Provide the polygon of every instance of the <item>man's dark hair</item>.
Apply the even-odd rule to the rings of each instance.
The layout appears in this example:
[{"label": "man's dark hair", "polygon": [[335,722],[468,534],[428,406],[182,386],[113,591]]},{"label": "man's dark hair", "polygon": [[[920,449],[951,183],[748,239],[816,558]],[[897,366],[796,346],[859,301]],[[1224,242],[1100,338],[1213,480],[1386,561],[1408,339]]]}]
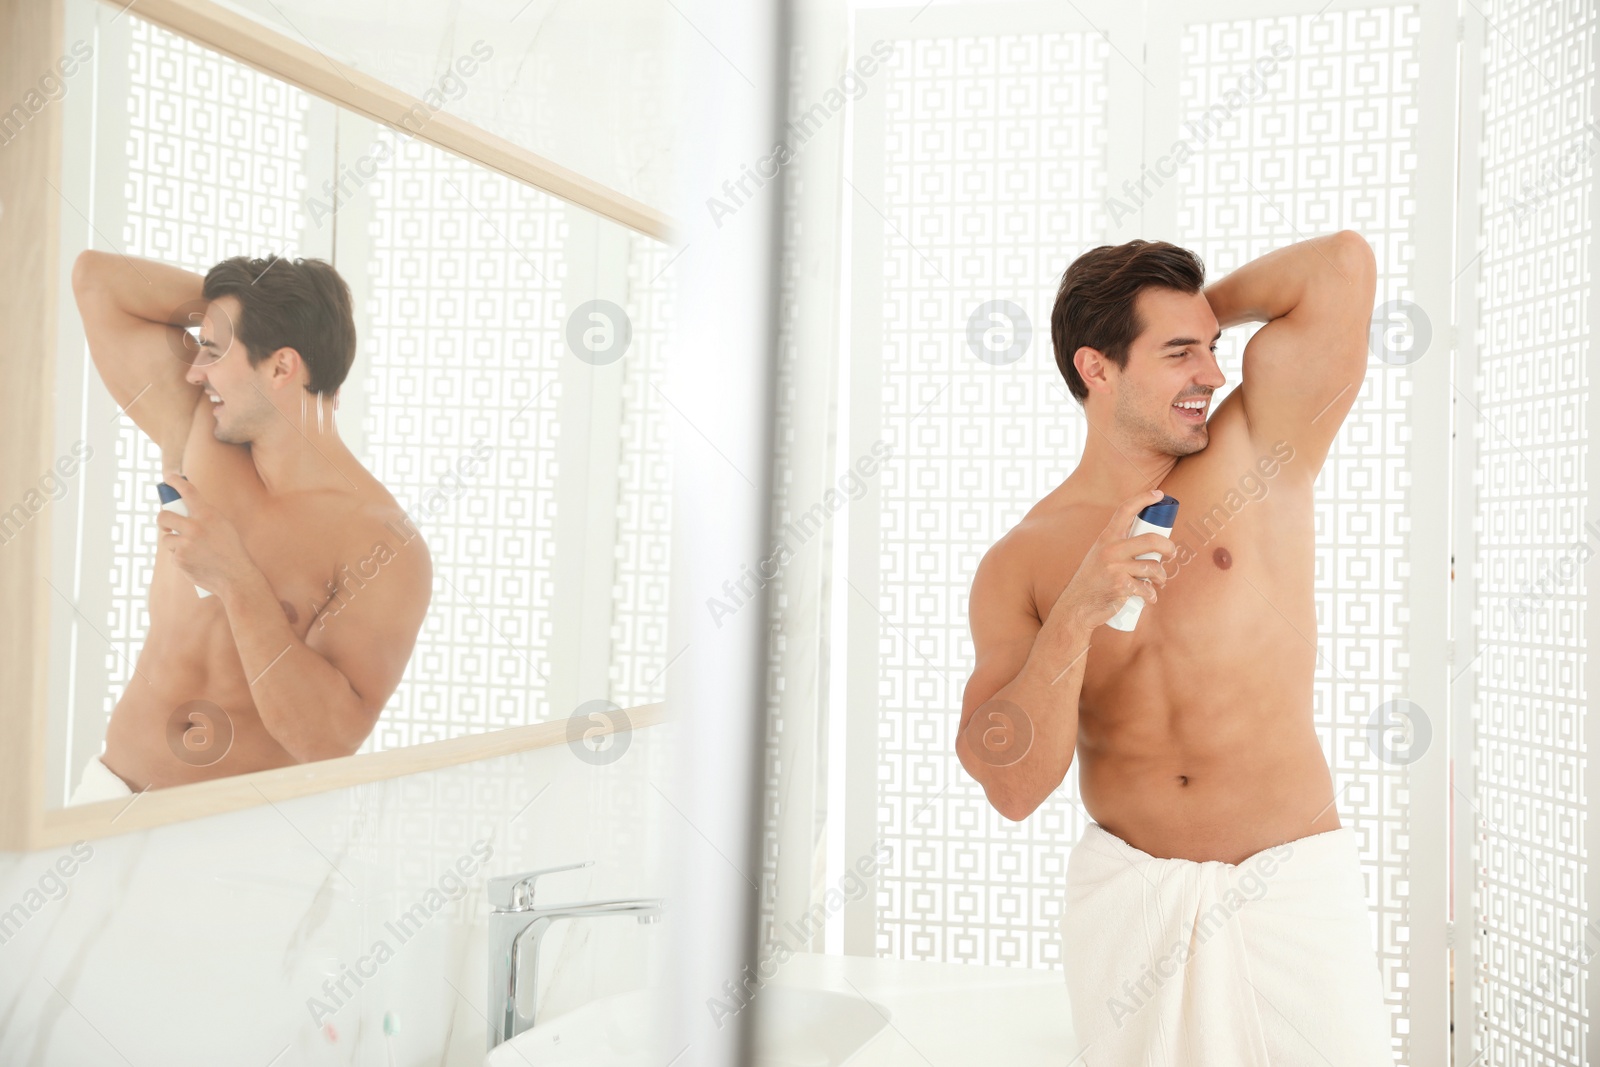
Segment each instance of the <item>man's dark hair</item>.
[{"label": "man's dark hair", "polygon": [[1162,287],[1194,295],[1202,289],[1205,275],[1203,263],[1194,252],[1167,242],[1135,239],[1121,245],[1101,245],[1075,258],[1063,275],[1051,318],[1052,340],[1057,364],[1073,396],[1083,405],[1089,392],[1073,362],[1074,353],[1082,346],[1094,347],[1122,371],[1126,369],[1130,346],[1146,326],[1136,315],[1136,296],[1144,287]]},{"label": "man's dark hair", "polygon": [[208,302],[223,296],[234,296],[240,305],[240,319],[233,324],[235,342],[243,344],[252,368],[280,348],[291,347],[298,351],[308,371],[308,390],[323,395],[337,390],[349,372],[357,347],[350,289],[332,265],[320,259],[249,258],[241,255],[218,262],[205,276],[202,295]]}]

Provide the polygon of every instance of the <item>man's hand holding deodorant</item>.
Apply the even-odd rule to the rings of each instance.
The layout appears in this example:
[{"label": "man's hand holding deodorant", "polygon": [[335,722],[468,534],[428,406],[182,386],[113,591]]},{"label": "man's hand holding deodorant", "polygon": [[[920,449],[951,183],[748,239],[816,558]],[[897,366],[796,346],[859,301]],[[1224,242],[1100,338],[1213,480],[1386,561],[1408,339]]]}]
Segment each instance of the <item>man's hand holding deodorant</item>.
[{"label": "man's hand holding deodorant", "polygon": [[1158,490],[1145,490],[1118,506],[1058,599],[1055,610],[1068,608],[1086,631],[1108,624],[1119,630],[1132,630],[1145,601],[1155,602],[1158,588],[1167,583],[1163,560],[1176,557],[1176,546],[1168,536],[1175,522],[1178,501]]},{"label": "man's hand holding deodorant", "polygon": [[[1168,538],[1176,520],[1178,501],[1169,495],[1163,495],[1160,501],[1141,510],[1128,533],[1128,538],[1136,538],[1146,534],[1154,533],[1164,539]],[[1128,597],[1115,615],[1107,622],[1108,626],[1125,632],[1134,630],[1145,601],[1138,595]],[[1138,555],[1137,559],[1160,560],[1163,553],[1154,551]],[[1167,578],[1163,565],[1158,563],[1163,586]],[[1155,601],[1154,588],[1150,600]]]},{"label": "man's hand holding deodorant", "polygon": [[165,480],[157,486],[162,505],[158,523],[162,531],[161,548],[171,552],[180,569],[194,581],[197,594],[203,598],[222,591],[227,582],[254,567],[232,523],[220,512],[206,504],[188,480],[176,471],[167,471]]}]

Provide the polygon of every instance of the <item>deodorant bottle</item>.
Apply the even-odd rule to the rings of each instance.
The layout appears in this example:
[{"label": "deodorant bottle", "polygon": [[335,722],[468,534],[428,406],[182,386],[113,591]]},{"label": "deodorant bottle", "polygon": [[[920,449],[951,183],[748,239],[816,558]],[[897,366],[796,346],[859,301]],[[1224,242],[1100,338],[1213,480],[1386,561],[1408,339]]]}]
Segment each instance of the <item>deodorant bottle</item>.
[{"label": "deodorant bottle", "polygon": [[[158,494],[162,503],[161,510],[168,510],[187,517],[188,513],[186,505],[177,490],[165,482],[159,482],[157,486]],[[196,591],[201,598],[212,596],[212,592],[195,584]]]},{"label": "deodorant bottle", "polygon": [[[1161,500],[1142,509],[1135,519],[1127,536],[1132,537],[1153,531],[1169,537],[1174,526],[1179,502],[1171,496],[1164,494]],[[1135,595],[1129,597],[1106,625],[1121,631],[1133,631],[1146,601],[1142,596]],[[1160,554],[1152,552],[1139,555],[1139,559],[1161,559]]]}]

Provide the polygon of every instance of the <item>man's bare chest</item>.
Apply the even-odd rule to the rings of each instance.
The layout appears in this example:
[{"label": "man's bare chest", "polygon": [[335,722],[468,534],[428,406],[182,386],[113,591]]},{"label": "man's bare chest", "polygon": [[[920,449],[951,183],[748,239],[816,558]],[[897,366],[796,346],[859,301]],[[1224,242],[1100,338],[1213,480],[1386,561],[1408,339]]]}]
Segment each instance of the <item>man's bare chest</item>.
[{"label": "man's bare chest", "polygon": [[[278,505],[223,499],[212,505],[232,523],[250,564],[261,573],[295,635],[303,640],[319,618],[338,602],[340,577],[360,566],[360,553],[350,548],[350,531],[332,515]],[[199,599],[171,557],[164,553],[158,555],[156,579],[152,589],[152,627],[163,624],[171,635],[180,638],[184,629],[210,630],[223,609],[217,597]]]},{"label": "man's bare chest", "polygon": [[[1309,488],[1296,478],[1282,477],[1282,459],[1261,463],[1243,455],[1225,458],[1219,454],[1201,464],[1196,456],[1179,465],[1159,487],[1179,501],[1177,523],[1170,534],[1178,554],[1163,564],[1168,579],[1154,603],[1146,603],[1134,631],[1124,632],[1102,625],[1093,634],[1081,692],[1088,707],[1115,697],[1122,686],[1153,670],[1174,684],[1196,686],[1212,674],[1223,677],[1276,648],[1315,641],[1315,611],[1313,597],[1314,531]],[[1044,621],[1102,529],[1107,514],[1075,509],[1064,512],[1058,550],[1038,552],[1033,584],[1035,610]]]},{"label": "man's bare chest", "polygon": [[241,539],[252,560],[260,570],[277,598],[292,629],[303,639],[320,614],[326,611],[337,595],[339,571],[349,553],[339,551],[338,532],[314,525],[309,533],[304,523],[277,516],[247,520],[241,528]]}]

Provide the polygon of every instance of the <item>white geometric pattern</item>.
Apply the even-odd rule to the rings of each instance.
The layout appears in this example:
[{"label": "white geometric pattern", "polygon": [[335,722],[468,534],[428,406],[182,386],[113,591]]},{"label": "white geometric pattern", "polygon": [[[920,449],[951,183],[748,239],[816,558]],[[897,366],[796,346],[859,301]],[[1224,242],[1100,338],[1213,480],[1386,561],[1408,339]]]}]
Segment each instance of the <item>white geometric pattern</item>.
[{"label": "white geometric pattern", "polygon": [[628,315],[633,328],[631,345],[625,354],[616,566],[613,600],[611,700],[624,709],[665,699],[665,672],[674,651],[667,647],[667,599],[669,594],[672,478],[670,430],[665,402],[657,386],[664,382],[673,353],[675,270],[676,251],[670,246],[639,235],[630,235]]},{"label": "white geometric pattern", "polygon": [[1589,513],[1593,461],[1594,338],[1589,316],[1595,278],[1596,6],[1500,0],[1486,5],[1483,95],[1479,371],[1462,429],[1472,428],[1477,450],[1477,557],[1476,646],[1460,653],[1458,670],[1476,672],[1474,795],[1456,794],[1457,817],[1475,822],[1474,974],[1456,977],[1474,982],[1476,1064],[1480,1067],[1577,1067],[1594,1061],[1588,1005],[1590,970],[1600,935],[1589,908],[1589,762],[1587,726],[1594,709],[1585,682],[1594,553],[1600,550],[1600,530]]},{"label": "white geometric pattern", "polygon": [[[1083,424],[1049,353],[1049,310],[1067,250],[1091,245],[1104,191],[1108,42],[1093,32],[898,41],[874,90],[884,94],[883,203],[855,207],[885,215],[881,434],[893,451],[882,470],[876,635],[852,635],[853,642],[876,642],[879,674],[878,827],[893,855],[878,881],[876,955],[907,959],[1058,968],[1062,960],[1058,929],[1066,856],[1088,819],[1076,801],[1076,775],[1022,824],[1002,819],[953,756],[953,731],[973,656],[966,619],[971,576],[981,554],[1067,473],[1083,446]],[[1034,324],[1033,344],[1016,363],[997,367],[977,358],[967,345],[967,321],[979,304],[1000,297],[1018,304]]]},{"label": "white geometric pattern", "polygon": [[555,198],[415,139],[399,139],[393,156],[366,187],[375,207],[369,250],[371,333],[357,358],[368,365],[364,461],[407,511],[427,541],[435,569],[433,598],[402,681],[368,742],[369,750],[388,749],[542,721],[552,714],[546,694],[555,540],[558,373],[563,355],[565,209]]}]

